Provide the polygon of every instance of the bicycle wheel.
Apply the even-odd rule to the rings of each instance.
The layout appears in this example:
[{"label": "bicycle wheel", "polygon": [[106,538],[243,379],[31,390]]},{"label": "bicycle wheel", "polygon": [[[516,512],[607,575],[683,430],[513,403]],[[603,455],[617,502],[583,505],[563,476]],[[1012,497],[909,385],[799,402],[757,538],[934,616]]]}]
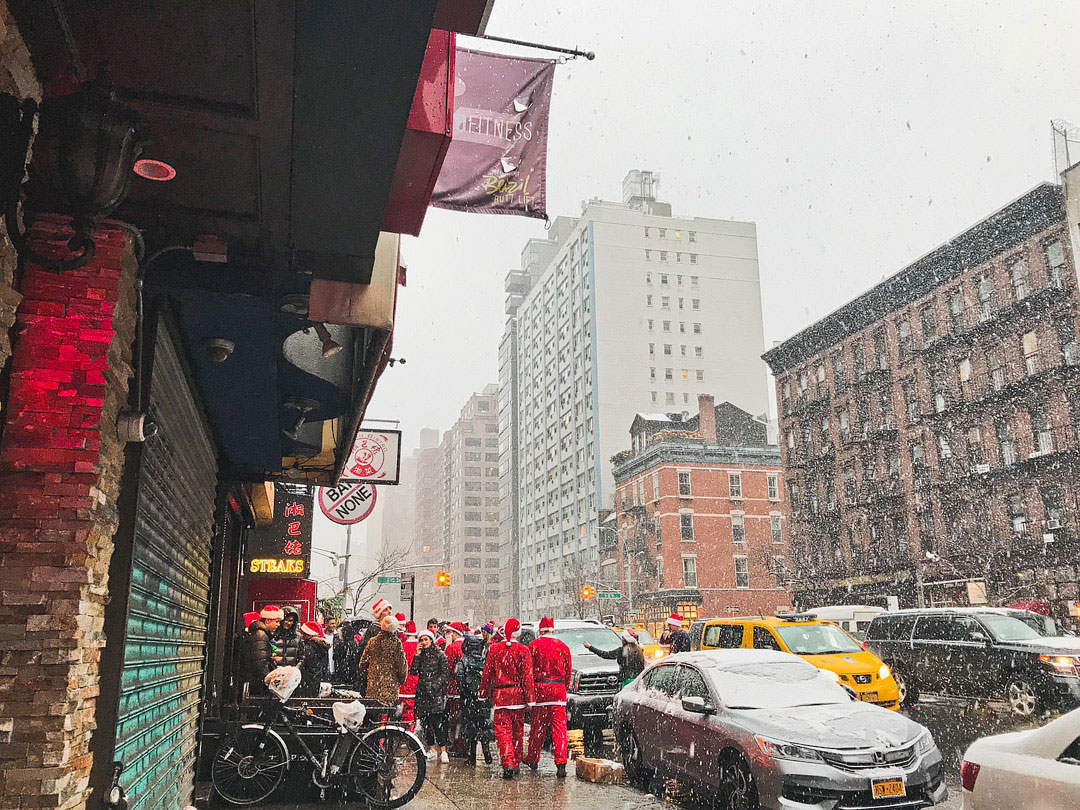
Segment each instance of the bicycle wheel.
[{"label": "bicycle wheel", "polygon": [[381,810],[392,810],[406,804],[419,792],[426,774],[426,759],[423,747],[415,737],[395,727],[380,727],[366,734],[356,741],[349,761],[348,774],[350,785],[365,798],[368,804]]},{"label": "bicycle wheel", "polygon": [[212,778],[215,789],[226,801],[238,805],[250,805],[264,801],[278,788],[284,778],[289,759],[287,748],[279,736],[265,733],[262,727],[242,729],[239,733],[224,740],[215,754],[212,766]]}]

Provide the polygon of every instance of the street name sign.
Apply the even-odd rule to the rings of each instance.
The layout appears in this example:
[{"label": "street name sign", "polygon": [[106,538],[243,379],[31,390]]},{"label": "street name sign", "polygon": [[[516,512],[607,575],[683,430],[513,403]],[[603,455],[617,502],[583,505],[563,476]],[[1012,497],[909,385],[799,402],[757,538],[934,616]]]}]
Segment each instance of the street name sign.
[{"label": "street name sign", "polygon": [[401,578],[398,576],[377,576],[377,584],[398,584],[401,582]]},{"label": "street name sign", "polygon": [[621,592],[615,591],[601,591],[596,595],[601,599],[621,599],[622,597]]}]

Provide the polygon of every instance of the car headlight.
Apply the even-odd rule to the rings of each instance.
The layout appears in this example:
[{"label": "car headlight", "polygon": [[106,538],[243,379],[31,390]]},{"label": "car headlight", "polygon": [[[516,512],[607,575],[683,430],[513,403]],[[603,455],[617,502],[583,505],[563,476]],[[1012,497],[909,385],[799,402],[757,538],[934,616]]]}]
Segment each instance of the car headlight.
[{"label": "car headlight", "polygon": [[660,658],[664,657],[665,653],[666,652],[662,649],[658,649],[654,651],[654,658]]},{"label": "car headlight", "polygon": [[891,671],[889,667],[884,662],[878,671],[878,680],[885,680],[891,676]]},{"label": "car headlight", "polygon": [[1070,656],[1062,655],[1046,655],[1044,654],[1039,656],[1039,661],[1056,669],[1071,673],[1074,666],[1074,662],[1080,662],[1080,658],[1075,659]]},{"label": "car headlight", "polygon": [[925,731],[916,741],[915,745],[916,753],[919,755],[923,755],[929,753],[935,749],[936,745],[929,731]]},{"label": "car headlight", "polygon": [[756,740],[763,753],[772,758],[805,761],[821,761],[823,758],[820,752],[815,749],[786,742],[772,740],[758,736]]}]

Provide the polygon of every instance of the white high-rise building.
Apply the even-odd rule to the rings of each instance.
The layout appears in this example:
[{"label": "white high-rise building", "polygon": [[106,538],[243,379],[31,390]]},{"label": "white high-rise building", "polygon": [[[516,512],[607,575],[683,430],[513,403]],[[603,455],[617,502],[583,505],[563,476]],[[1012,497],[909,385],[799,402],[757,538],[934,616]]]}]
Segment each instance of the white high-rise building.
[{"label": "white high-rise building", "polygon": [[693,411],[699,393],[711,393],[753,414],[768,411],[755,224],[744,222],[671,216],[670,205],[656,201],[657,173],[633,170],[623,183],[623,203],[589,200],[580,219],[556,218],[549,232],[555,251],[540,274],[517,274],[513,305],[508,307],[516,363],[500,363],[515,373],[516,385],[502,387],[500,446],[503,462],[516,461],[516,475],[502,474],[504,497],[516,487],[518,599],[521,615],[532,618],[544,612],[566,615],[577,610],[576,595],[597,564],[599,518],[614,504],[610,456],[629,448],[629,427],[636,413]]}]

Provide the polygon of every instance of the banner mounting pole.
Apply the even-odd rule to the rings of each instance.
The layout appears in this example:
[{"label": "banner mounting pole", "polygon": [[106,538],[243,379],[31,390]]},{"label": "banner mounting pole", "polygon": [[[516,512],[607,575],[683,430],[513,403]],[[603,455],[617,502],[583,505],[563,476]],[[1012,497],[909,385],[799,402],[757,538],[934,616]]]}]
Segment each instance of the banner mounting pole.
[{"label": "banner mounting pole", "polygon": [[460,34],[459,36],[467,36],[472,38],[493,41],[530,48],[565,54],[575,57],[583,57],[590,61],[594,60],[596,56],[595,52],[564,48],[526,41],[485,34],[483,35]]}]

